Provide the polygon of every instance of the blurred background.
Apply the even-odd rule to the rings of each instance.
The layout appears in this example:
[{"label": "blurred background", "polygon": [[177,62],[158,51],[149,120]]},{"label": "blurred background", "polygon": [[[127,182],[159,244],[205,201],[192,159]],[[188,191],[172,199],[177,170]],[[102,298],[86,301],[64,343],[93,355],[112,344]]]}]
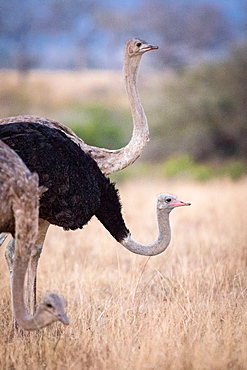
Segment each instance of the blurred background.
[{"label": "blurred background", "polygon": [[228,175],[236,179],[246,174],[247,168],[247,0],[127,0],[119,2],[114,0],[0,0],[0,105],[2,117],[23,114],[32,114],[49,117],[68,125],[89,144],[111,148],[121,147],[129,141],[132,128],[130,111],[123,84],[122,68],[125,42],[132,37],[138,37],[150,43],[159,45],[159,50],[151,52],[143,57],[140,71],[139,86],[141,98],[150,126],[150,141],[138,165],[125,170],[123,177],[134,171],[145,174],[152,168],[166,176],[191,176],[203,180],[216,176]]}]

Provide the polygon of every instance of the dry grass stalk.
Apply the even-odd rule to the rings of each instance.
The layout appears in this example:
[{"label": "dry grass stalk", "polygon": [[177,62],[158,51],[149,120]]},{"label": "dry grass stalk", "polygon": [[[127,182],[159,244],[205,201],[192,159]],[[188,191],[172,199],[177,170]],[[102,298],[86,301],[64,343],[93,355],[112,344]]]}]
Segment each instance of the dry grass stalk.
[{"label": "dry grass stalk", "polygon": [[247,362],[247,314],[246,310],[247,290],[246,266],[247,262],[246,240],[247,196],[246,179],[235,183],[225,180],[205,184],[157,181],[129,182],[120,187],[125,219],[137,240],[144,241],[152,240],[156,234],[155,207],[155,196],[161,192],[171,191],[183,199],[193,202],[190,208],[172,212],[171,218],[173,235],[171,245],[163,255],[150,258],[133,255],[118,245],[95,219],[83,231],[67,232],[55,227],[49,231],[40,264],[38,287],[40,296],[47,289],[61,292],[68,300],[68,313],[71,323],[70,327],[65,328],[58,324],[41,332],[10,339],[9,334],[11,319],[8,274],[1,248],[0,298],[0,368],[7,369],[174,369],[245,369]]}]

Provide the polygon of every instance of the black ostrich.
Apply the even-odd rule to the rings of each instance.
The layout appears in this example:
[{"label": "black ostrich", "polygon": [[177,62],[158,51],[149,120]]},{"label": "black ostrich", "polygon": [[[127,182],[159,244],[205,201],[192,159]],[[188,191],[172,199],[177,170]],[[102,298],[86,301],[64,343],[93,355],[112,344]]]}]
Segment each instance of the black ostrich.
[{"label": "black ostrich", "polygon": [[[0,139],[16,152],[22,159],[31,172],[36,172],[39,176],[39,185],[47,189],[43,194],[40,200],[39,217],[47,221],[52,224],[63,227],[66,230],[74,230],[83,227],[95,215],[109,231],[118,242],[127,236],[128,232],[121,215],[121,207],[115,186],[109,180],[99,169],[95,161],[61,131],[34,123],[28,123],[24,122],[4,125],[0,125]],[[14,230],[10,228],[9,232],[14,235]]]},{"label": "black ostrich", "polygon": [[[34,123],[21,122],[12,124],[0,125],[0,139],[15,151],[22,159],[31,172],[37,172],[39,176],[39,185],[47,189],[40,198],[39,217],[45,222],[60,226],[67,230],[81,228],[95,215],[116,240],[132,252],[144,255],[156,255],[164,251],[169,244],[171,236],[169,220],[169,214],[174,207],[189,205],[189,203],[182,202],[169,194],[159,195],[157,201],[157,213],[159,232],[157,239],[151,244],[141,244],[134,241],[123,219],[121,212],[121,206],[118,193],[114,185],[101,171],[95,161],[61,131]],[[31,290],[35,288],[36,272],[37,266],[42,247],[41,245],[40,251],[34,255],[31,264]],[[14,237],[14,228],[8,230]],[[33,305],[37,302],[34,297]],[[10,248],[10,255],[14,249]],[[27,294],[33,294],[30,290]]]}]

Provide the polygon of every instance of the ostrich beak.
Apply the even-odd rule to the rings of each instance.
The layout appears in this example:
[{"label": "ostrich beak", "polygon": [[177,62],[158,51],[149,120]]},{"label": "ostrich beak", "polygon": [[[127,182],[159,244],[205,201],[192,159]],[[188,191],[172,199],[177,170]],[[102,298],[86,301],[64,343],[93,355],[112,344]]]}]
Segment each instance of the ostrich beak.
[{"label": "ostrich beak", "polygon": [[148,44],[144,44],[142,48],[140,49],[142,53],[144,53],[148,51],[157,49],[160,47]]},{"label": "ostrich beak", "polygon": [[62,322],[63,324],[68,325],[69,325],[69,320],[66,314],[67,313],[62,313],[64,314],[60,314],[58,320]]},{"label": "ostrich beak", "polygon": [[189,206],[192,204],[188,202],[184,202],[180,200],[175,200],[171,203],[170,204],[170,205],[176,207],[185,206]]},{"label": "ostrich beak", "polygon": [[159,49],[159,46],[149,45],[148,46],[149,50],[152,50]]}]

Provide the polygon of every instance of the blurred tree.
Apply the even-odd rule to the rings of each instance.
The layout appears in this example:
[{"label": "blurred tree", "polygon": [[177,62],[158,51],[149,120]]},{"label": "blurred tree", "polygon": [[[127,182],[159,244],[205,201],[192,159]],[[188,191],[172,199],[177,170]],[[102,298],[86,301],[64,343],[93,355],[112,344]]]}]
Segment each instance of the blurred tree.
[{"label": "blurred tree", "polygon": [[34,64],[34,60],[31,55],[29,48],[30,37],[32,26],[33,16],[34,12],[33,11],[32,2],[29,0],[18,1],[14,0],[10,0],[1,2],[0,21],[0,34],[3,35],[13,41],[16,46],[14,49],[14,62],[13,67],[17,69],[23,77]]},{"label": "blurred tree", "polygon": [[[67,56],[70,52],[72,57],[64,58],[65,62],[69,59],[68,65],[57,63],[61,69],[69,66],[76,67],[82,66],[78,58],[75,50],[79,49],[81,54],[87,61],[87,47],[95,32],[94,17],[96,11],[99,12],[99,2],[95,0],[49,0],[44,2],[40,0],[0,0],[0,31],[1,39],[7,46],[9,53],[4,54],[6,61],[4,67],[10,67],[18,69],[21,72],[26,72],[31,68],[38,65],[47,58],[47,49],[46,47],[57,34],[60,38],[60,41],[64,40],[67,47]],[[53,47],[55,51],[58,46],[54,40]],[[59,54],[55,52],[57,59]],[[75,47],[71,48],[72,44]],[[60,58],[63,59],[63,54]],[[84,65],[88,62],[83,62]]]},{"label": "blurred tree", "polygon": [[174,77],[170,83],[165,86],[163,92],[153,106],[153,111],[149,112],[150,121],[154,124],[151,128],[152,142],[147,150],[152,157],[162,159],[169,154],[188,153],[198,160],[233,157],[247,159],[247,44],[234,48],[230,60],[188,69]]}]

